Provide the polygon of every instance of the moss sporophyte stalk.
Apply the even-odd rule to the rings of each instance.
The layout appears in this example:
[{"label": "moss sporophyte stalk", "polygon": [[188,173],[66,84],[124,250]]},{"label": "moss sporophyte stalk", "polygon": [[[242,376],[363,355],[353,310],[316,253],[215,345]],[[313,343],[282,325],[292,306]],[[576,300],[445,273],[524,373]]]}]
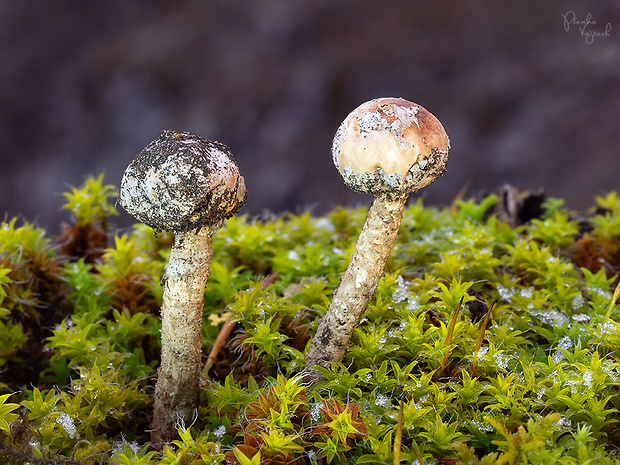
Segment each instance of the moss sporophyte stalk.
[{"label": "moss sporophyte stalk", "polygon": [[[216,225],[204,221],[180,200],[171,204],[177,213],[186,212],[187,231],[178,224],[169,233],[141,223],[121,232],[112,225],[117,190],[97,176],[66,194],[65,210],[72,216],[59,235],[15,219],[0,223],[0,463],[101,464],[267,464],[271,463],[328,464],[422,463],[487,464],[610,464],[619,463],[620,308],[616,305],[620,259],[620,200],[614,192],[593,199],[593,208],[581,214],[566,209],[560,199],[541,199],[536,217],[507,216],[502,195],[458,201],[444,209],[425,205],[419,198],[401,206],[402,216],[386,266],[340,361],[316,365],[317,382],[305,383],[307,352],[322,317],[327,314],[351,258],[368,212],[366,208],[337,208],[323,216],[285,214],[268,220],[239,215],[228,218],[212,236],[195,233]],[[190,416],[151,436],[155,407],[155,395],[167,361],[180,352],[163,348],[188,341],[187,354],[197,355],[198,385]],[[185,264],[203,268],[210,259],[209,278],[195,278],[191,300],[196,338],[165,337],[166,312],[174,314],[171,283],[188,274],[173,264],[181,254]],[[183,147],[227,153],[221,146],[186,133],[165,133],[156,147],[192,140]],[[227,320],[233,329],[203,373],[203,365]],[[143,199],[170,181],[152,171]],[[241,179],[229,182],[238,191],[225,197],[231,202],[244,200]],[[210,177],[191,168],[179,173],[177,179]],[[516,206],[533,197],[509,188]],[[211,243],[201,253],[192,241]],[[173,327],[184,331],[189,321]],[[192,244],[191,257],[183,248]]]}]

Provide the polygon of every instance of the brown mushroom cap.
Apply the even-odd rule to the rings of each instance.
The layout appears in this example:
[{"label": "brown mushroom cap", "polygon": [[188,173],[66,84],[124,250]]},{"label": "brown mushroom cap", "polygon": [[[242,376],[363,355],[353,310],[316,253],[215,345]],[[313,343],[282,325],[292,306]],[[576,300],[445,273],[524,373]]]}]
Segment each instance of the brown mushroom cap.
[{"label": "brown mushroom cap", "polygon": [[156,230],[180,232],[199,229],[204,226],[219,227],[224,220],[238,211],[245,202],[247,196],[244,179],[228,147],[220,143],[207,140],[193,133],[171,131],[165,130],[158,139],[150,143],[130,164],[125,172],[121,183],[120,202],[124,209],[140,221]]},{"label": "brown mushroom cap", "polygon": [[362,104],[350,113],[339,127],[333,141],[332,152],[334,163],[339,170],[347,186],[356,191],[374,194],[405,194],[413,192],[431,183],[445,172],[448,160],[449,140],[444,128],[437,118],[421,106],[400,98],[379,98]]}]

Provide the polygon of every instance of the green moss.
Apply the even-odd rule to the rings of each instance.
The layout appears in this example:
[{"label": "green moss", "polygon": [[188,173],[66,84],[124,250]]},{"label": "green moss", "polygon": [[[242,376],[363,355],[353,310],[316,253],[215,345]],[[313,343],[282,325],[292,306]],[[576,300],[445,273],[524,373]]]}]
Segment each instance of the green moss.
[{"label": "green moss", "polygon": [[98,177],[65,195],[73,220],[57,238],[34,226],[11,220],[0,226],[0,447],[2,463],[216,464],[315,463],[393,463],[398,424],[403,432],[397,454],[407,463],[506,463],[618,463],[620,404],[620,310],[612,304],[611,319],[606,319],[619,269],[620,201],[615,192],[595,199],[595,207],[580,219],[557,199],[547,200],[544,215],[513,229],[489,212],[499,199],[491,195],[479,203],[459,200],[450,210],[427,207],[419,200],[408,205],[386,273],[342,363],[320,370],[326,380],[308,388],[301,383],[306,348],[345,270],[367,209],[337,209],[318,219],[308,213],[256,220],[243,216],[230,219],[214,237],[214,257],[205,294],[203,345],[205,359],[227,318],[237,324],[208,371],[194,423],[180,426],[179,439],[159,453],[149,449],[148,435],[159,350],[160,283],[172,239],[140,225],[114,237],[109,234],[115,189]]}]

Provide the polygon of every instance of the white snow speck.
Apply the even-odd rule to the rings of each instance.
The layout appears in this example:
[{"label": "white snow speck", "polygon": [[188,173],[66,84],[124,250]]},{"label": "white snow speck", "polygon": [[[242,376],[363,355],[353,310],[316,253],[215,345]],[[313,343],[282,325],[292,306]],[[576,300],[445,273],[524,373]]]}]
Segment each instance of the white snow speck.
[{"label": "white snow speck", "polygon": [[214,435],[219,438],[223,437],[226,432],[226,427],[223,425],[219,425],[214,431]]},{"label": "white snow speck", "polygon": [[582,295],[580,294],[578,294],[572,301],[572,308],[575,310],[579,309],[583,307],[585,303],[585,301]]},{"label": "white snow speck", "polygon": [[493,427],[489,424],[485,422],[482,421],[472,420],[471,423],[474,426],[480,431],[483,432],[492,432],[494,431]]},{"label": "white snow speck", "polygon": [[477,357],[480,358],[485,356],[489,349],[488,347],[482,347],[478,350],[477,355]]},{"label": "white snow speck", "polygon": [[569,336],[565,336],[560,339],[560,340],[557,345],[557,347],[562,348],[560,349],[570,350],[573,346],[571,339]]},{"label": "white snow speck", "polygon": [[319,405],[318,403],[314,403],[311,407],[310,412],[311,416],[314,421],[319,421],[322,417],[321,413],[319,409]]},{"label": "white snow speck", "polygon": [[556,426],[558,426],[560,428],[571,428],[572,426],[572,422],[569,418],[563,417],[562,417],[557,421]]},{"label": "white snow speck", "polygon": [[566,324],[568,320],[567,316],[557,310],[553,309],[548,311],[539,311],[531,312],[531,315],[536,317],[543,323],[551,326],[557,328],[561,327]]},{"label": "white snow speck", "polygon": [[576,314],[572,316],[572,319],[577,322],[582,323],[586,323],[590,320],[590,316],[582,313],[583,314]]},{"label": "white snow speck", "polygon": [[324,230],[330,232],[334,232],[336,229],[335,225],[331,222],[331,220],[325,217],[322,217],[316,221],[314,225],[316,229]]},{"label": "white snow speck", "polygon": [[500,352],[496,352],[493,356],[494,359],[497,366],[502,369],[506,369],[508,365],[508,358],[505,354]]},{"label": "white snow speck", "polygon": [[380,407],[387,408],[391,408],[392,406],[392,402],[389,397],[382,394],[379,394],[375,400],[375,405],[377,405]]},{"label": "white snow speck", "polygon": [[407,309],[412,313],[419,309],[420,305],[419,301],[414,297],[410,297],[408,301]]},{"label": "white snow speck", "polygon": [[287,257],[289,260],[298,261],[300,258],[298,254],[295,250],[290,250],[287,255]]},{"label": "white snow speck", "polygon": [[515,291],[512,289],[508,289],[508,288],[498,284],[497,288],[499,295],[500,293],[500,298],[505,301],[510,301],[511,298],[515,295]]},{"label": "white snow speck", "polygon": [[72,440],[77,434],[77,429],[75,425],[74,420],[66,413],[62,412],[56,420],[56,423],[62,426]]},{"label": "white snow speck", "polygon": [[557,350],[552,353],[551,358],[554,364],[556,364],[556,365],[562,361],[565,357],[565,355],[560,351]]},{"label": "white snow speck", "polygon": [[605,322],[599,325],[600,330],[602,335],[606,334],[610,334],[615,333],[615,328],[614,324],[610,321],[605,321]]},{"label": "white snow speck", "polygon": [[391,402],[389,398],[386,396],[381,394],[376,397],[375,403],[376,405],[387,409],[387,408],[391,408]]},{"label": "white snow speck", "polygon": [[609,300],[612,298],[612,294],[610,291],[606,290],[597,287],[595,288],[590,288],[590,290],[594,292],[605,299],[605,300]]},{"label": "white snow speck", "polygon": [[128,443],[127,444],[129,447],[134,453],[135,454],[137,454],[139,450],[139,445],[137,441],[135,440]]},{"label": "white snow speck", "polygon": [[407,285],[405,281],[402,276],[398,276],[397,279],[396,284],[398,288],[392,295],[392,298],[395,303],[399,303],[404,301],[408,299],[410,295],[407,289]]}]

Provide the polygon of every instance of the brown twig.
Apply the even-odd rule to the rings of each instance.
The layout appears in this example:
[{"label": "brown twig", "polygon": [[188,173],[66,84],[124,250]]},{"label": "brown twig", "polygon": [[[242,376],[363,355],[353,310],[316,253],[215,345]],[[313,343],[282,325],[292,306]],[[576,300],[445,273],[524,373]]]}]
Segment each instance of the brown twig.
[{"label": "brown twig", "polygon": [[[237,323],[236,321],[231,321],[232,314],[229,314],[215,341],[205,364],[205,375],[214,363],[221,349]],[[277,273],[272,273],[263,279],[260,285],[261,289],[264,289],[271,284],[277,279],[278,275]]]}]

